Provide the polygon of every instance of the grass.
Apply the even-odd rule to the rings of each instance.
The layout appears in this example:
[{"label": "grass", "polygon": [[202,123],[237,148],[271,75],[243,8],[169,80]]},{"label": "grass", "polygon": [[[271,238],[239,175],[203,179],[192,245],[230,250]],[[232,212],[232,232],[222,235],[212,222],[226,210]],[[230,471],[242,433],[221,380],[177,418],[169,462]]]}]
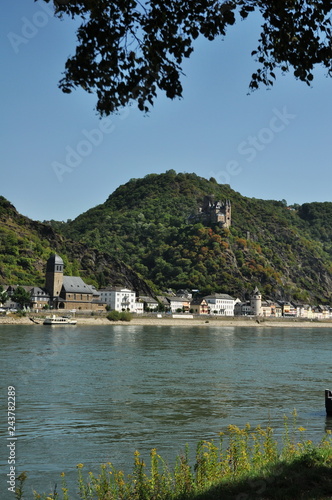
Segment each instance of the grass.
[{"label": "grass", "polygon": [[[332,440],[331,431],[327,431],[320,443],[316,444],[304,438],[305,429],[296,426],[296,414],[294,410],[290,430],[288,416],[284,420],[284,432],[282,442],[279,446],[271,427],[263,428],[259,426],[253,429],[248,424],[242,429],[230,424],[225,434],[221,433],[218,442],[202,441],[198,443],[194,463],[190,464],[188,447],[176,459],[174,467],[170,468],[158,454],[156,449],[151,450],[149,468],[137,450],[134,455],[133,473],[126,475],[110,463],[101,465],[99,474],[85,473],[84,464],[77,464],[79,498],[83,500],[246,500],[256,499],[295,500],[309,500],[332,499]],[[62,473],[62,489],[48,494],[34,493],[35,500],[72,500],[66,484],[66,474]],[[24,500],[22,480],[15,497]]]}]

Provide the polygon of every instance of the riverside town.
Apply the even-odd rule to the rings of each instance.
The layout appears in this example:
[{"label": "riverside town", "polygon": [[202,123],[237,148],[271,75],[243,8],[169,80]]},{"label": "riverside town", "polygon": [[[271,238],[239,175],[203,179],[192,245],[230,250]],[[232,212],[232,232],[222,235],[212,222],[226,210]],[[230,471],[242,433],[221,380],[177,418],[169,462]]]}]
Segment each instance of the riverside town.
[{"label": "riverside town", "polygon": [[198,1],[17,0],[4,2],[2,13],[3,99],[2,114],[6,124],[1,153],[0,238],[0,500],[332,500],[332,210],[330,140],[332,73],[332,0],[299,1],[218,0]]},{"label": "riverside town", "polygon": [[[98,289],[91,285],[86,284],[81,277],[64,275],[64,263],[61,257],[53,253],[47,261],[45,287],[29,286],[17,286],[11,285],[3,286],[2,295],[6,297],[2,302],[1,313],[9,314],[20,309],[33,312],[39,312],[51,309],[61,312],[101,313],[107,311],[129,312],[139,315],[146,313],[157,313],[205,316],[225,316],[229,317],[240,316],[249,316],[271,318],[300,318],[312,320],[324,320],[332,318],[332,307],[324,305],[314,305],[280,301],[264,300],[258,288],[254,289],[249,300],[245,301],[233,297],[226,293],[215,293],[202,297],[197,290],[179,290],[175,292],[169,289],[164,295],[148,296],[137,295],[134,290],[119,286],[110,286]],[[24,290],[27,298],[23,304],[15,301],[16,293],[18,289]]]}]

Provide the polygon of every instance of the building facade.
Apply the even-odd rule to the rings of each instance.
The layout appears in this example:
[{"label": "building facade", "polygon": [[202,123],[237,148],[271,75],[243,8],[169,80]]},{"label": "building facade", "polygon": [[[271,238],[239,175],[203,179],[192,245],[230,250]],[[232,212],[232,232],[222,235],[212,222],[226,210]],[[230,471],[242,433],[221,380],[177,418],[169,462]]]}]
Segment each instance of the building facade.
[{"label": "building facade", "polygon": [[144,307],[144,311],[150,312],[157,311],[159,307],[159,302],[152,297],[148,296],[139,296],[139,301],[143,303]]},{"label": "building facade", "polygon": [[169,302],[169,310],[173,313],[178,312],[181,310],[183,312],[188,312],[190,308],[191,299],[189,298],[175,296],[173,297],[169,297],[167,298]]},{"label": "building facade", "polygon": [[203,315],[207,315],[209,312],[209,307],[207,301],[204,299],[199,299],[194,299],[191,301],[190,308],[190,312],[192,312],[195,314]]},{"label": "building facade", "polygon": [[50,296],[49,303],[52,309],[74,310],[97,311],[101,311],[105,310],[105,305],[102,301],[98,292],[94,287],[85,283],[81,277],[64,276],[64,263],[60,256],[54,254],[47,260],[46,271],[46,277],[45,292]]},{"label": "building facade", "polygon": [[215,294],[204,297],[208,305],[209,309],[209,314],[213,314],[227,316],[234,316],[234,308],[235,302],[234,298],[227,294]]},{"label": "building facade", "polygon": [[126,311],[135,313],[137,309],[136,304],[136,292],[126,288],[122,287],[108,287],[99,290],[101,300],[107,304],[111,310],[115,310],[119,312],[123,312]]},{"label": "building facade", "polygon": [[49,294],[46,290],[39,287],[32,287],[30,291],[31,299],[31,303],[30,307],[34,310],[38,311],[44,309],[46,305],[47,307],[49,304],[50,298]]}]

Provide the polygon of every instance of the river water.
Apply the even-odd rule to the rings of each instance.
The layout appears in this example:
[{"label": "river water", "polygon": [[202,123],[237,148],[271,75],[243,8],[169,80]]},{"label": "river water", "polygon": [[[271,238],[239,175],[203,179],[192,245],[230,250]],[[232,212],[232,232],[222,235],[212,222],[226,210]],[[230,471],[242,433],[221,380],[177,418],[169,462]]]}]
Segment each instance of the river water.
[{"label": "river water", "polygon": [[307,428],[307,437],[319,442],[326,429],[332,429],[332,421],[325,416],[324,390],[332,387],[332,331],[328,328],[290,328],[190,326],[178,327],[135,326],[131,325],[90,327],[61,327],[0,325],[0,350],[1,410],[0,435],[0,498],[14,500],[14,494],[7,491],[9,437],[6,419],[7,386],[15,387],[16,396],[15,463],[17,473],[27,470],[26,499],[32,498],[32,489],[49,493],[57,482],[60,490],[60,473],[65,470],[71,487],[76,477],[76,464],[83,463],[88,470],[98,471],[98,464],[109,462],[130,473],[134,450],[138,449],[148,462],[149,452],[154,447],[170,463],[186,444],[193,450],[200,439],[213,439],[230,424],[273,425],[277,436],[282,435],[284,414],[289,416],[295,407],[298,413],[298,425]]}]

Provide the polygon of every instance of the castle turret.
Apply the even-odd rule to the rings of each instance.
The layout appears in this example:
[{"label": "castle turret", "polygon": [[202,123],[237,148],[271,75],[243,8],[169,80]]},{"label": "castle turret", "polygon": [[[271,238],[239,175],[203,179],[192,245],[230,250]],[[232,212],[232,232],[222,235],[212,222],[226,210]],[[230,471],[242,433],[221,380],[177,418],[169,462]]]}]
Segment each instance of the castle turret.
[{"label": "castle turret", "polygon": [[229,228],[231,225],[231,204],[230,200],[226,200],[225,205],[225,223],[224,227],[225,227]]},{"label": "castle turret", "polygon": [[257,316],[261,316],[262,314],[262,296],[259,291],[257,287],[257,285],[251,297],[251,307],[254,315]]},{"label": "castle turret", "polygon": [[49,294],[50,295],[51,303],[59,297],[63,283],[63,270],[64,264],[62,258],[55,254],[50,256],[47,262],[46,271],[46,283],[45,287]]}]

